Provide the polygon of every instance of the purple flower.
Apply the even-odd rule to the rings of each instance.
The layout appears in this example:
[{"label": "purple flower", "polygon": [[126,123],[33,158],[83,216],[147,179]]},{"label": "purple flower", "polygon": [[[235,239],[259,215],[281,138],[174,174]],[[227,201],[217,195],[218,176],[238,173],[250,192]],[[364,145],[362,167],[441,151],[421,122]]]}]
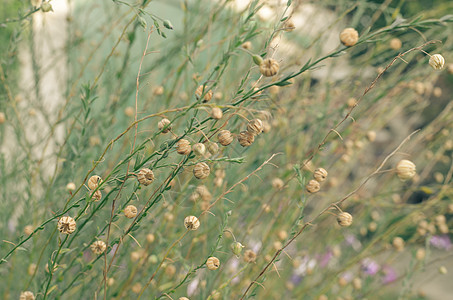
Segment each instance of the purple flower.
[{"label": "purple flower", "polygon": [[450,238],[448,235],[435,235],[430,238],[430,244],[434,247],[440,249],[447,250],[447,251],[451,249],[452,245]]},{"label": "purple flower", "polygon": [[294,285],[298,285],[302,280],[303,277],[299,275],[295,274],[294,273],[291,277],[291,281]]},{"label": "purple flower", "polygon": [[374,275],[380,270],[380,268],[379,264],[375,261],[369,258],[365,258],[361,263],[361,268],[363,272],[367,275],[373,276]]},{"label": "purple flower", "polygon": [[326,267],[331,259],[332,259],[333,255],[332,251],[330,250],[328,250],[325,254],[321,256],[320,261],[319,263],[321,267]]},{"label": "purple flower", "polygon": [[394,268],[393,268],[389,266],[383,266],[382,270],[384,277],[383,275],[382,282],[384,284],[388,284],[393,282],[397,280],[397,274]]}]

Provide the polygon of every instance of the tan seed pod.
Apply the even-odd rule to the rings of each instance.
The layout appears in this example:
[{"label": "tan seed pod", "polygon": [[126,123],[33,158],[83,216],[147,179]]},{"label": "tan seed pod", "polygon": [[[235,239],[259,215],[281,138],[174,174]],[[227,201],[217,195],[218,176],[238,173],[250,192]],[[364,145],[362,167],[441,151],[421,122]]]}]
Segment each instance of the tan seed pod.
[{"label": "tan seed pod", "polygon": [[243,48],[247,50],[251,50],[252,48],[252,43],[250,41],[246,41],[248,42],[244,42],[242,45],[242,49]]},{"label": "tan seed pod", "polygon": [[172,222],[174,219],[174,215],[170,212],[166,212],[164,215],[164,219],[169,222]]},{"label": "tan seed pod", "polygon": [[21,292],[20,297],[19,299],[22,300],[34,300],[35,298],[34,294],[30,291],[24,291],[26,292]]},{"label": "tan seed pod", "polygon": [[170,132],[171,128],[171,122],[167,118],[163,118],[165,119],[160,120],[158,124],[158,129],[164,134]]},{"label": "tan seed pod", "polygon": [[139,260],[141,256],[141,253],[138,251],[132,251],[130,254],[130,258],[132,262],[135,262]]},{"label": "tan seed pod", "polygon": [[124,214],[127,218],[131,219],[135,217],[136,216],[138,211],[137,208],[133,205],[128,205],[124,210]]},{"label": "tan seed pod", "polygon": [[445,215],[436,215],[434,219],[437,225],[444,224],[446,223],[446,219]]},{"label": "tan seed pod", "polygon": [[396,172],[399,178],[403,181],[410,179],[414,177],[416,173],[416,165],[412,162],[408,160],[401,160],[396,166]]},{"label": "tan seed pod", "polygon": [[196,90],[195,94],[198,100],[202,96],[203,92],[207,93],[204,95],[203,101],[204,103],[209,102],[212,98],[213,94],[212,90],[206,91],[206,87],[205,87],[202,85],[200,85]]},{"label": "tan seed pod", "polygon": [[97,175],[94,175],[90,177],[87,183],[89,188],[92,190],[95,190],[102,182],[102,181],[101,177]]},{"label": "tan seed pod", "polygon": [[270,58],[267,58],[262,61],[259,66],[261,74],[264,76],[269,77],[271,77],[277,74],[279,70],[279,66],[278,62],[274,59]]},{"label": "tan seed pod", "polygon": [[223,182],[223,178],[217,177],[215,177],[214,180],[214,184],[217,188],[218,187],[222,186]]},{"label": "tan seed pod", "polygon": [[442,89],[439,87],[435,87],[433,90],[433,95],[438,98],[441,97],[442,93]]},{"label": "tan seed pod", "polygon": [[345,28],[340,34],[340,40],[344,46],[350,47],[354,45],[358,42],[359,36],[357,31],[353,28]]},{"label": "tan seed pod", "polygon": [[443,275],[446,275],[448,273],[448,269],[444,266],[440,266],[439,269],[439,273]]},{"label": "tan seed pod", "polygon": [[374,142],[376,139],[377,134],[376,133],[375,131],[371,130],[372,131],[368,131],[366,134],[367,138],[370,142]]},{"label": "tan seed pod", "polygon": [[328,175],[328,172],[323,168],[319,168],[314,171],[313,176],[316,181],[321,182],[325,181]]},{"label": "tan seed pod", "polygon": [[426,256],[426,252],[424,248],[421,248],[417,249],[415,256],[417,260],[421,261],[424,260],[425,256]]},{"label": "tan seed pod", "polygon": [[164,87],[162,86],[156,86],[153,90],[153,94],[157,96],[162,95],[164,92]]},{"label": "tan seed pod", "polygon": [[153,234],[147,234],[146,237],[147,242],[149,243],[153,243],[155,240],[155,235]]},{"label": "tan seed pod", "polygon": [[237,137],[240,145],[243,147],[247,147],[251,145],[254,141],[254,135],[251,133],[247,131],[242,131]]},{"label": "tan seed pod", "polygon": [[95,201],[96,202],[102,199],[102,192],[99,190],[97,190],[97,191],[93,193],[91,192],[89,193],[92,193],[91,199]]},{"label": "tan seed pod", "polygon": [[271,210],[271,208],[269,204],[263,204],[262,207],[263,211],[267,213],[269,213]]},{"label": "tan seed pod", "polygon": [[306,186],[306,188],[307,192],[311,193],[315,193],[319,191],[320,189],[320,185],[318,181],[314,180],[310,180]]},{"label": "tan seed pod", "polygon": [[389,45],[391,49],[395,50],[399,50],[402,46],[402,41],[398,38],[392,38],[390,41]]},{"label": "tan seed pod", "polygon": [[284,181],[281,179],[277,177],[272,180],[272,187],[277,190],[281,190],[284,186]]},{"label": "tan seed pod", "polygon": [[177,153],[183,155],[188,155],[191,151],[191,146],[189,141],[185,139],[181,139],[176,143]]},{"label": "tan seed pod", "polygon": [[404,250],[405,242],[401,237],[395,237],[392,242],[393,247],[399,252],[403,251]]},{"label": "tan seed pod", "polygon": [[75,220],[71,217],[67,216],[65,216],[59,219],[57,227],[60,232],[64,234],[70,234],[74,232],[76,228],[76,224]]},{"label": "tan seed pod", "polygon": [[218,107],[213,107],[211,111],[211,117],[214,119],[218,120],[222,118],[223,117],[223,113],[222,109],[221,109]]},{"label": "tan seed pod", "polygon": [[127,117],[131,117],[134,116],[135,112],[135,109],[133,107],[129,106],[125,108],[124,113]]},{"label": "tan seed pod", "polygon": [[32,263],[28,266],[27,271],[28,275],[32,276],[36,271],[37,265],[33,263]]},{"label": "tan seed pod", "polygon": [[196,192],[200,198],[204,201],[210,201],[212,200],[212,196],[207,187],[203,185],[198,185],[196,189]]},{"label": "tan seed pod", "polygon": [[189,230],[196,230],[199,228],[200,224],[200,223],[197,217],[193,216],[187,216],[184,220],[184,226]]},{"label": "tan seed pod", "polygon": [[442,69],[444,67],[445,61],[444,57],[442,55],[438,54],[435,54],[431,56],[429,60],[429,63],[433,69],[438,70]]},{"label": "tan seed pod", "polygon": [[176,271],[176,267],[172,264],[170,264],[165,267],[165,273],[168,277],[172,278],[175,275]]},{"label": "tan seed pod", "polygon": [[283,241],[287,239],[288,238],[288,234],[285,230],[281,230],[279,231],[278,231],[277,235],[280,240]]},{"label": "tan seed pod", "polygon": [[218,134],[218,139],[219,143],[223,146],[226,146],[230,144],[233,140],[233,136],[230,131],[226,130],[221,130]]},{"label": "tan seed pod", "polygon": [[207,146],[207,149],[210,154],[213,155],[217,154],[219,151],[219,147],[217,143],[213,142],[209,142]]},{"label": "tan seed pod", "polygon": [[247,126],[247,131],[255,136],[260,134],[263,130],[263,122],[259,119],[254,119],[250,121],[249,122]]},{"label": "tan seed pod", "polygon": [[293,19],[289,19],[287,20],[286,20],[283,27],[284,31],[289,32],[293,31],[295,29],[295,25],[293,21],[291,20]]},{"label": "tan seed pod", "polygon": [[245,251],[244,256],[244,261],[248,263],[254,263],[256,260],[257,256],[255,252],[253,250],[249,249]]},{"label": "tan seed pod", "polygon": [[4,112],[0,112],[0,124],[2,124],[6,121],[6,117]]},{"label": "tan seed pod", "polygon": [[320,295],[317,299],[318,300],[328,300],[328,297],[324,294]]},{"label": "tan seed pod", "polygon": [[113,286],[115,282],[115,279],[111,277],[107,279],[107,285],[109,286]]},{"label": "tan seed pod", "polygon": [[202,162],[198,163],[197,163],[194,168],[193,171],[194,176],[198,179],[204,179],[208,177],[210,173],[210,169],[208,165],[206,163]]},{"label": "tan seed pod", "polygon": [[216,257],[209,257],[207,260],[206,264],[209,270],[215,270],[219,268],[220,266],[220,262],[218,258]]},{"label": "tan seed pod", "polygon": [[69,191],[73,191],[77,188],[76,187],[75,183],[71,182],[70,182],[66,185],[66,189]]},{"label": "tan seed pod", "polygon": [[263,121],[263,133],[268,133],[271,129],[272,128],[270,123],[267,121]]},{"label": "tan seed pod", "polygon": [[353,219],[352,215],[346,212],[341,212],[337,217],[337,221],[339,225],[343,227],[347,227],[351,225],[353,221]]},{"label": "tan seed pod", "polygon": [[133,285],[131,289],[133,293],[138,294],[140,293],[142,289],[142,285],[139,283],[137,283]]},{"label": "tan seed pod", "polygon": [[24,234],[28,236],[32,234],[34,230],[34,227],[31,225],[26,225],[24,228]]},{"label": "tan seed pod", "polygon": [[91,250],[94,254],[99,255],[103,253],[106,249],[107,247],[105,243],[106,242],[100,241],[95,241],[90,247]]},{"label": "tan seed pod", "polygon": [[352,285],[354,289],[359,290],[362,288],[362,282],[360,278],[354,278],[352,281]]},{"label": "tan seed pod", "polygon": [[192,146],[192,151],[198,156],[203,156],[205,154],[206,150],[206,146],[202,143],[197,143]]},{"label": "tan seed pod", "polygon": [[155,178],[153,171],[147,168],[144,168],[140,170],[137,176],[139,183],[145,186],[147,186],[153,182]]}]

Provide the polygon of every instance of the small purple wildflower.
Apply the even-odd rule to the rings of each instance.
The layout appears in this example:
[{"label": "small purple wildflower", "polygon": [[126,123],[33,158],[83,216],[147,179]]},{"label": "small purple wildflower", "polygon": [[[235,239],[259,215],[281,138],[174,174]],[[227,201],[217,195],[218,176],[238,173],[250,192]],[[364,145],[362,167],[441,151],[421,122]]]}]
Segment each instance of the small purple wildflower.
[{"label": "small purple wildflower", "polygon": [[450,238],[448,235],[435,235],[430,238],[430,243],[433,247],[447,251],[451,249],[452,245]]},{"label": "small purple wildflower", "polygon": [[388,284],[393,282],[397,280],[397,274],[394,268],[391,267],[387,265],[385,266],[383,266],[382,270],[384,277],[383,275],[382,282],[384,284]]},{"label": "small purple wildflower", "polygon": [[367,275],[373,276],[374,275],[378,272],[379,272],[380,268],[379,264],[375,261],[369,258],[365,258],[361,263],[361,268],[363,272]]}]

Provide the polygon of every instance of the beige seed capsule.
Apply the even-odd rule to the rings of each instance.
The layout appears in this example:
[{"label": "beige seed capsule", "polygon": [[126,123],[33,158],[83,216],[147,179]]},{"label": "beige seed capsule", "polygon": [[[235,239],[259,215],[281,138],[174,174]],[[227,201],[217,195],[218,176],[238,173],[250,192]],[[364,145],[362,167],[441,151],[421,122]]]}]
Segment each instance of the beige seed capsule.
[{"label": "beige seed capsule", "polygon": [[395,237],[392,242],[393,247],[399,252],[403,251],[404,250],[405,242],[401,237]]},{"label": "beige seed capsule", "polygon": [[184,220],[184,226],[189,230],[196,230],[199,228],[200,224],[200,223],[197,217],[193,216],[187,216]]},{"label": "beige seed capsule", "polygon": [[410,179],[414,177],[416,173],[416,165],[412,162],[408,160],[401,160],[396,166],[396,172],[399,178],[403,181]]},{"label": "beige seed capsule", "polygon": [[371,130],[372,131],[368,131],[366,134],[367,138],[370,142],[374,142],[376,140],[376,136],[377,136],[376,132]]},{"label": "beige seed capsule", "polygon": [[283,26],[284,31],[289,32],[293,31],[295,29],[295,25],[292,19],[288,19],[284,24],[284,28]]},{"label": "beige seed capsule", "polygon": [[147,234],[146,237],[147,242],[149,243],[153,243],[155,240],[155,235],[153,234]]},{"label": "beige seed capsule", "polygon": [[163,94],[164,92],[164,87],[162,86],[156,86],[153,90],[153,94],[157,96],[159,96]]},{"label": "beige seed capsule", "polygon": [[244,261],[248,263],[254,263],[256,260],[257,256],[255,252],[253,250],[249,249],[245,251],[244,256]]},{"label": "beige seed capsule", "polygon": [[216,257],[209,257],[207,260],[206,264],[209,270],[215,270],[219,268],[220,266],[220,262],[218,258]]},{"label": "beige seed capsule", "polygon": [[97,175],[94,175],[90,177],[87,184],[88,184],[88,186],[91,190],[95,190],[102,182],[102,181],[101,177]]},{"label": "beige seed capsule", "polygon": [[177,153],[183,155],[188,155],[191,151],[191,146],[189,141],[185,139],[181,139],[176,143]]},{"label": "beige seed capsule", "polygon": [[328,172],[323,168],[319,168],[314,171],[313,176],[316,181],[321,182],[325,181],[328,175]]},{"label": "beige seed capsule", "polygon": [[269,77],[271,77],[277,74],[279,70],[279,66],[278,62],[274,59],[270,58],[267,58],[262,61],[259,66],[261,74],[264,76]]},{"label": "beige seed capsule", "polygon": [[206,150],[206,146],[202,143],[197,143],[192,146],[192,151],[198,156],[203,156],[205,154]]},{"label": "beige seed capsule", "polygon": [[27,271],[28,275],[32,276],[36,271],[37,267],[37,265],[33,263],[32,263],[28,266]]},{"label": "beige seed capsule", "polygon": [[59,219],[57,227],[60,232],[64,234],[70,234],[74,232],[76,228],[76,224],[75,220],[71,217],[67,216],[65,216]]},{"label": "beige seed capsule", "polygon": [[233,140],[233,136],[230,131],[226,130],[221,130],[218,134],[218,139],[219,143],[223,146],[226,146],[230,144]]},{"label": "beige seed capsule", "polygon": [[135,112],[135,109],[133,107],[129,106],[125,108],[124,113],[127,117],[131,117],[134,116]]},{"label": "beige seed capsule", "polygon": [[160,120],[158,124],[158,128],[163,134],[168,133],[171,129],[171,122],[167,118],[163,118],[165,119]]},{"label": "beige seed capsule", "polygon": [[35,298],[34,294],[30,291],[24,291],[26,292],[21,292],[20,297],[19,299],[22,300],[34,300]]},{"label": "beige seed capsule", "polygon": [[359,290],[362,288],[362,282],[360,278],[354,278],[352,281],[352,285],[354,289]]},{"label": "beige seed capsule", "polygon": [[202,96],[203,92],[207,93],[204,95],[203,101],[204,103],[209,102],[212,98],[213,94],[212,90],[206,91],[206,87],[202,85],[200,85],[196,90],[195,94],[198,100]]},{"label": "beige seed capsule", "polygon": [[2,124],[6,121],[6,117],[4,113],[2,112],[0,112],[0,124]]},{"label": "beige seed capsule", "polygon": [[439,273],[443,275],[446,275],[448,273],[448,269],[444,266],[440,266],[439,269]]},{"label": "beige seed capsule", "polygon": [[[99,190],[98,190],[92,194],[91,199],[96,202],[102,199],[102,192]],[[91,191],[90,193],[92,193]]]},{"label": "beige seed capsule", "polygon": [[397,38],[392,38],[394,39],[391,39],[389,44],[391,49],[395,50],[399,50],[402,46],[402,44],[401,40]]},{"label": "beige seed capsule", "polygon": [[353,219],[352,215],[346,212],[341,212],[337,217],[337,221],[339,225],[343,227],[347,227],[351,225],[353,221]]},{"label": "beige seed capsule", "polygon": [[140,293],[142,289],[142,285],[139,283],[137,283],[133,285],[131,289],[133,293],[138,294]]},{"label": "beige seed capsule", "polygon": [[284,181],[281,179],[277,177],[272,180],[272,187],[277,190],[281,190],[284,186]]},{"label": "beige seed capsule", "polygon": [[247,50],[251,50],[252,46],[252,43],[249,41],[246,42],[242,44],[242,48],[246,49]]},{"label": "beige seed capsule", "polygon": [[359,36],[357,31],[353,28],[345,28],[340,34],[340,40],[344,46],[350,47],[354,45],[358,42]]},{"label": "beige seed capsule", "polygon": [[218,120],[222,118],[223,117],[223,113],[222,109],[221,109],[218,107],[213,107],[211,111],[211,117],[214,119]]},{"label": "beige seed capsule", "polygon": [[426,256],[426,252],[425,249],[421,248],[420,248],[418,249],[417,250],[415,256],[417,260],[421,261],[424,260],[425,256]]},{"label": "beige seed capsule", "polygon": [[431,56],[429,60],[429,63],[433,69],[438,70],[442,69],[444,67],[445,61],[444,57],[442,55],[438,54],[435,54]]},{"label": "beige seed capsule", "polygon": [[137,212],[137,208],[133,205],[128,205],[124,210],[124,214],[127,218],[131,219],[135,217],[136,216],[138,211]]},{"label": "beige seed capsule", "polygon": [[34,227],[31,225],[26,225],[24,228],[24,234],[28,236],[32,234],[34,230]]},{"label": "beige seed capsule", "polygon": [[106,242],[100,241],[95,241],[90,247],[91,250],[94,254],[99,255],[103,253],[106,249],[107,247],[105,243]]},{"label": "beige seed capsule", "polygon": [[247,147],[251,145],[254,141],[254,135],[248,131],[242,131],[237,137],[240,145],[243,147]]},{"label": "beige seed capsule", "polygon": [[314,180],[310,180],[306,186],[306,188],[307,192],[311,193],[315,193],[319,191],[320,189],[320,185],[318,181]]},{"label": "beige seed capsule", "polygon": [[153,182],[155,178],[153,171],[147,168],[144,168],[140,170],[137,176],[139,183],[145,186],[147,186]]},{"label": "beige seed capsule", "polygon": [[213,142],[209,142],[207,146],[207,149],[210,154],[213,155],[217,154],[219,151],[219,145],[217,143]]},{"label": "beige seed capsule", "polygon": [[204,179],[208,177],[210,173],[210,168],[206,163],[202,162],[198,163],[197,163],[194,168],[193,171],[194,176],[198,179]]},{"label": "beige seed capsule", "polygon": [[73,191],[77,188],[76,187],[75,183],[71,182],[70,182],[66,185],[66,189],[69,191]]},{"label": "beige seed capsule", "polygon": [[250,121],[249,122],[247,126],[247,131],[256,136],[257,135],[258,135],[263,131],[264,125],[263,127],[263,122],[259,119],[254,119]]}]

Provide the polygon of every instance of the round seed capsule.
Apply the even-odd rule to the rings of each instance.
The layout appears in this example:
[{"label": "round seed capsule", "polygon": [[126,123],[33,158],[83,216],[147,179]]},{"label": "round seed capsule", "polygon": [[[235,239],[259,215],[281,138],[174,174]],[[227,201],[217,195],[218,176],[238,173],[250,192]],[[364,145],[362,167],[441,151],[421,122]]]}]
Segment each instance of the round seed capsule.
[{"label": "round seed capsule", "polygon": [[138,211],[137,212],[137,208],[133,205],[128,205],[124,210],[124,214],[127,218],[131,219],[135,217],[136,216]]},{"label": "round seed capsule", "polygon": [[153,182],[155,178],[153,171],[147,168],[144,168],[139,171],[137,178],[140,184],[147,186]]},{"label": "round seed capsule", "polygon": [[218,120],[222,118],[223,116],[223,114],[222,109],[221,109],[218,107],[213,107],[211,111],[211,117],[214,119]]},{"label": "round seed capsule", "polygon": [[314,180],[310,180],[306,186],[306,190],[310,193],[315,193],[319,191],[320,189],[320,185],[318,181]]},{"label": "round seed capsule", "polygon": [[210,169],[208,165],[206,163],[202,162],[198,163],[197,163],[194,168],[193,171],[194,176],[198,179],[204,179],[208,177],[210,173]]},{"label": "round seed capsule", "polygon": [[435,54],[431,56],[429,60],[429,63],[433,69],[438,70],[442,69],[444,67],[445,61],[444,57],[442,55],[438,54]]},{"label": "round seed capsule", "polygon": [[257,135],[259,135],[263,130],[263,122],[259,119],[254,119],[250,121],[247,126],[247,131],[256,136]]},{"label": "round seed capsule", "polygon": [[202,96],[203,92],[206,92],[206,94],[204,96],[203,101],[204,103],[209,102],[212,98],[213,94],[212,90],[206,91],[206,87],[202,85],[200,85],[196,90],[195,94],[198,100]]},{"label": "round seed capsule", "polygon": [[233,140],[233,136],[230,131],[226,130],[221,130],[218,134],[218,139],[219,143],[223,146],[226,146],[230,144]]},{"label": "round seed capsule", "polygon": [[200,223],[197,217],[193,216],[187,216],[184,220],[184,226],[189,230],[196,230],[199,228],[200,224]]},{"label": "round seed capsule", "polygon": [[279,70],[279,66],[278,62],[274,59],[270,58],[267,58],[262,61],[259,66],[261,74],[264,76],[269,77],[271,77],[277,74]]},{"label": "round seed capsule", "polygon": [[315,170],[313,174],[314,179],[319,182],[322,182],[326,180],[328,174],[326,170],[322,168],[319,168]]},{"label": "round seed capsule", "polygon": [[340,40],[342,43],[344,45],[348,47],[355,45],[358,41],[359,36],[357,31],[353,28],[345,28],[340,34]]},{"label": "round seed capsule", "polygon": [[403,251],[404,250],[405,242],[401,237],[395,237],[392,242],[393,247],[399,252]]},{"label": "round seed capsule", "polygon": [[22,300],[35,300],[35,298],[34,294],[30,291],[24,291],[26,292],[21,292],[20,297],[19,299]]},{"label": "round seed capsule", "polygon": [[89,188],[92,190],[95,190],[102,182],[102,181],[101,177],[97,175],[94,175],[90,177],[87,183]]},{"label": "round seed capsule", "polygon": [[396,166],[396,172],[399,178],[403,181],[410,179],[414,177],[416,173],[416,167],[414,163],[408,160],[401,160]]},{"label": "round seed capsule", "polygon": [[192,146],[192,151],[198,156],[203,156],[205,154],[206,150],[206,146],[202,143],[197,143]]},{"label": "round seed capsule", "polygon": [[90,247],[91,250],[94,254],[99,255],[103,253],[106,249],[107,248],[105,242],[101,241],[95,241]]},{"label": "round seed capsule", "polygon": [[91,198],[93,200],[96,202],[100,200],[101,200],[102,196],[102,194],[100,190],[98,190],[95,192],[94,193]]},{"label": "round seed capsule", "polygon": [[57,227],[60,232],[64,234],[70,234],[74,232],[76,228],[76,224],[75,220],[71,217],[67,216],[65,216],[59,219]]},{"label": "round seed capsule", "polygon": [[210,154],[213,155],[217,154],[219,150],[219,147],[217,143],[213,142],[209,142],[207,146],[207,149]]},{"label": "round seed capsule", "polygon": [[249,249],[245,251],[244,256],[244,261],[250,263],[254,263],[256,260],[257,256],[256,254],[253,250]]},{"label": "round seed capsule", "polygon": [[185,139],[182,139],[178,141],[176,145],[178,155],[179,154],[184,155],[188,155],[191,151],[191,146],[189,141]]},{"label": "round seed capsule", "polygon": [[247,147],[251,145],[254,141],[254,135],[248,131],[242,131],[238,136],[238,140],[240,145],[243,147]]},{"label": "round seed capsule", "polygon": [[164,133],[164,134],[169,132],[171,129],[171,122],[167,118],[163,118],[165,119],[160,120],[158,124],[158,129]]},{"label": "round seed capsule", "polygon": [[343,227],[347,227],[351,225],[353,221],[353,219],[352,215],[346,212],[341,212],[337,217],[337,221],[339,225]]},{"label": "round seed capsule", "polygon": [[219,268],[220,266],[220,262],[218,258],[216,257],[209,257],[207,260],[206,264],[209,270],[215,270]]}]

